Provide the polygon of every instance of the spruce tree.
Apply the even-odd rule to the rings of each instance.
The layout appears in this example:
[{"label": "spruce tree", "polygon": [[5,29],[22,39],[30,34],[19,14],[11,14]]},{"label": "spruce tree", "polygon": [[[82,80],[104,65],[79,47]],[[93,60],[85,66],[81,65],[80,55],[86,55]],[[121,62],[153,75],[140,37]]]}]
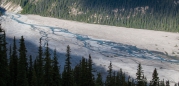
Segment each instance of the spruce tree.
[{"label": "spruce tree", "polygon": [[31,86],[38,86],[37,83],[38,85],[37,81],[37,78],[35,68],[33,68],[32,75],[32,79]]},{"label": "spruce tree", "polygon": [[47,46],[45,52],[45,59],[44,72],[44,85],[47,86],[51,86],[53,82],[52,75],[52,68],[50,54],[48,44],[47,42]]},{"label": "spruce tree", "polygon": [[10,85],[13,86],[13,82],[14,84],[12,76],[14,75],[14,72],[12,72],[12,68],[13,70],[12,65],[13,67],[12,62],[12,49],[10,44],[9,58],[10,58],[9,67],[10,80]]},{"label": "spruce tree", "polygon": [[126,79],[125,76],[126,78],[125,73],[122,73],[122,78],[121,76],[122,80],[122,86],[126,86],[127,84],[128,83],[124,80]]},{"label": "spruce tree", "polygon": [[170,84],[169,80],[167,81],[166,82],[166,86],[170,86]]},{"label": "spruce tree", "polygon": [[132,79],[129,75],[128,80],[128,86],[132,86]]},{"label": "spruce tree", "polygon": [[147,79],[143,74],[143,86],[147,86]]},{"label": "spruce tree", "polygon": [[6,46],[7,42],[6,44],[6,37],[4,29],[3,31],[0,24],[0,86],[4,86],[8,85],[9,81],[9,71],[7,57],[7,53],[6,50],[7,52]]},{"label": "spruce tree", "polygon": [[25,42],[23,36],[21,36],[20,43],[19,54],[18,69],[17,84],[17,86],[28,86],[27,73],[27,62],[26,53],[27,51],[25,46]]},{"label": "spruce tree", "polygon": [[125,76],[121,68],[117,73],[116,78],[116,85],[119,86],[123,86],[125,83]]},{"label": "spruce tree", "polygon": [[54,51],[53,65],[53,86],[61,86],[61,77],[58,64],[58,60],[56,52],[56,48]]},{"label": "spruce tree", "polygon": [[62,85],[65,86],[73,86],[74,82],[73,84],[73,79],[71,65],[69,64],[71,64],[70,60],[71,58],[70,51],[71,53],[70,47],[68,44],[66,52],[66,57],[64,69],[62,76],[63,81],[61,82],[63,82]]},{"label": "spruce tree", "polygon": [[113,83],[113,86],[117,86],[116,83],[116,72],[114,71],[112,75],[112,81],[111,79],[112,82],[110,83]]},{"label": "spruce tree", "polygon": [[143,72],[141,64],[139,62],[137,72],[136,74],[137,78],[136,77],[137,82],[137,86],[143,86],[144,85],[143,80]]},{"label": "spruce tree", "polygon": [[[9,53],[9,57],[11,61],[12,52],[12,48],[10,44]],[[10,62],[9,63],[10,65]]]},{"label": "spruce tree", "polygon": [[81,78],[80,80],[81,75],[80,70],[80,66],[81,65],[77,64],[74,69],[73,73],[74,79],[74,83],[78,86],[80,86]]},{"label": "spruce tree", "polygon": [[160,80],[159,86],[165,86],[164,78],[161,82]]},{"label": "spruce tree", "polygon": [[30,55],[29,59],[30,57],[29,61],[30,59],[29,63],[28,76],[28,82],[29,86],[32,86],[32,81],[33,71],[33,67],[32,56]]},{"label": "spruce tree", "polygon": [[[33,69],[37,75],[37,56],[35,60],[34,59]],[[36,77],[37,77],[37,76],[36,75]]]},{"label": "spruce tree", "polygon": [[112,63],[110,61],[110,65],[107,67],[109,68],[107,78],[106,76],[105,86],[113,86],[113,85],[112,81],[113,83],[112,78]]},{"label": "spruce tree", "polygon": [[129,76],[128,78],[128,82],[127,86],[135,86],[134,79],[133,78]]},{"label": "spruce tree", "polygon": [[87,73],[88,77],[87,76],[88,79],[88,86],[94,86],[94,76],[92,72],[93,68],[92,67],[92,60],[91,55],[89,55],[88,64],[88,72],[87,70],[88,75]]},{"label": "spruce tree", "polygon": [[103,86],[103,83],[101,73],[98,73],[97,76],[95,83],[95,86]]},{"label": "spruce tree", "polygon": [[37,56],[36,59],[35,58],[32,70],[32,83],[31,81],[32,85],[33,86],[38,86],[38,82],[37,73],[36,74],[37,70]]},{"label": "spruce tree", "polygon": [[[122,81],[120,74],[120,70],[118,73],[117,71],[116,78],[116,83],[114,83],[118,86],[121,86],[122,84],[121,80]],[[121,69],[121,71],[122,71],[122,70]]]},{"label": "spruce tree", "polygon": [[159,79],[157,71],[157,69],[155,68],[152,75],[152,80],[150,84],[150,86],[159,86]]},{"label": "spruce tree", "polygon": [[44,61],[43,56],[43,51],[41,42],[41,38],[40,40],[39,44],[40,43],[38,51],[38,56],[36,60],[36,65],[34,65],[35,67],[34,68],[36,73],[37,81],[37,85],[40,86],[44,86],[44,81],[43,83],[44,79],[44,76],[43,78],[44,74],[44,70],[43,69],[44,66],[43,59]]},{"label": "spruce tree", "polygon": [[88,86],[89,83],[88,82],[89,79],[88,74],[87,61],[83,56],[82,59],[80,62],[80,81],[84,81],[82,82],[80,82],[80,86]]},{"label": "spruce tree", "polygon": [[17,74],[18,70],[17,72],[18,68],[17,70],[18,64],[18,58],[17,53],[16,40],[14,36],[14,38],[13,41],[14,39],[13,44],[13,48],[12,55],[10,57],[9,70],[10,68],[10,81],[13,86],[17,86],[17,83],[16,85],[17,81]]}]

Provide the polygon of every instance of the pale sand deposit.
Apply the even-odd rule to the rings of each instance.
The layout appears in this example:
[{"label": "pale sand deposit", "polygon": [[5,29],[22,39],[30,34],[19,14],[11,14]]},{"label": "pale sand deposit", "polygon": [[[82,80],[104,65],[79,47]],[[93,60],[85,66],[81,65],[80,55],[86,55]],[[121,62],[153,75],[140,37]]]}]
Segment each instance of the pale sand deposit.
[{"label": "pale sand deposit", "polygon": [[166,32],[158,31],[146,30],[129,28],[121,27],[110,26],[104,25],[90,24],[77,22],[75,21],[71,21],[53,18],[46,17],[42,17],[37,15],[27,15],[28,18],[37,22],[40,24],[59,27],[67,29],[71,32],[81,34],[90,36],[95,38],[104,39],[120,43],[132,45],[142,49],[147,49],[149,50],[162,52],[166,54],[168,54],[172,56],[178,56],[179,54],[179,34],[177,33]]}]

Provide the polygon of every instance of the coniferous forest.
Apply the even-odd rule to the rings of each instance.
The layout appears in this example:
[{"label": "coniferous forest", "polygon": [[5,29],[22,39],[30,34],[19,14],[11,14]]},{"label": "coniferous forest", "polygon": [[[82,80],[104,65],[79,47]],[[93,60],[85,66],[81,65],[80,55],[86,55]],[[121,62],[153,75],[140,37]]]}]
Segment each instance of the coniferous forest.
[{"label": "coniferous forest", "polygon": [[[88,60],[83,57],[82,57],[78,64],[73,68],[71,66],[71,58],[74,58],[70,55],[71,51],[70,46],[67,46],[66,51],[66,56],[65,65],[60,65],[64,67],[63,71],[59,71],[60,67],[57,54],[56,50],[52,53],[49,52],[49,48],[48,43],[47,43],[46,47],[42,47],[41,40],[40,40],[38,49],[38,53],[36,57],[28,56],[27,52],[28,53],[23,35],[20,40],[16,40],[15,36],[12,44],[8,49],[6,46],[7,42],[6,41],[6,35],[4,30],[0,28],[0,86],[170,86],[170,81],[166,81],[158,77],[157,69],[154,69],[152,76],[152,80],[148,80],[145,76],[144,71],[141,64],[138,64],[137,71],[135,77],[129,77],[131,76],[125,74],[126,70],[125,73],[121,68],[118,72],[113,70],[112,62],[109,64],[107,72],[106,70],[107,75],[106,78],[101,78],[105,75],[103,75],[99,72],[94,72],[93,63],[91,55],[88,56]],[[20,42],[16,45],[16,41]],[[19,45],[19,47],[16,46]],[[177,86],[177,84],[174,85]]]},{"label": "coniferous forest", "polygon": [[37,14],[43,16],[55,17],[58,18],[72,20],[83,22],[99,24],[103,24],[108,25],[124,27],[137,28],[143,29],[158,30],[165,31],[178,32],[179,30],[179,1],[177,0],[8,0],[21,5],[23,9],[22,13],[27,14]]}]

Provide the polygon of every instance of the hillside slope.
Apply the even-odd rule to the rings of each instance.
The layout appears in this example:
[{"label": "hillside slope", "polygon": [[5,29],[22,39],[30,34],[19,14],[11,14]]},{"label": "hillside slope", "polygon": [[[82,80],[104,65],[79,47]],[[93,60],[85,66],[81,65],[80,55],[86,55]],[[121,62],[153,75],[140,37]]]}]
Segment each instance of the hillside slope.
[{"label": "hillside slope", "polygon": [[178,27],[179,19],[179,0],[6,0],[8,1],[12,1],[12,2],[20,4],[23,9],[22,13],[29,14],[38,14],[43,16],[47,16],[65,19],[73,20],[90,23],[100,24],[104,24],[116,26],[130,27],[135,28],[147,29],[158,30],[178,32],[179,30],[179,25]]},{"label": "hillside slope", "polygon": [[14,3],[11,1],[7,2],[6,0],[2,0],[0,3],[0,12],[2,13],[6,11],[10,12],[19,13],[22,11],[22,7],[18,4]]}]

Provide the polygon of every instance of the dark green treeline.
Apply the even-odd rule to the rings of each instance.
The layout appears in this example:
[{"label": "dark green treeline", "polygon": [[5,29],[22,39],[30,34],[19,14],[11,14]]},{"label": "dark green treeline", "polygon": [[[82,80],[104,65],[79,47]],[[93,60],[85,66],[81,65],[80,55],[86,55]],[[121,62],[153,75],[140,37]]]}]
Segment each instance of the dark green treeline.
[{"label": "dark green treeline", "polygon": [[[102,78],[103,74],[95,72],[94,73],[93,63],[91,55],[89,55],[88,59],[82,58],[77,65],[73,68],[71,66],[71,58],[74,58],[70,55],[71,51],[70,46],[67,46],[65,63],[63,71],[58,70],[60,69],[57,53],[55,48],[54,53],[50,53],[48,43],[47,44],[44,51],[43,50],[41,44],[41,39],[38,51],[39,50],[35,60],[32,60],[33,56],[27,56],[27,50],[25,45],[25,41],[23,37],[23,35],[19,41],[19,48],[16,47],[16,40],[14,36],[14,38],[13,45],[9,47],[8,51],[7,51],[6,46],[5,33],[6,32],[1,29],[0,30],[0,62],[0,86],[149,86],[169,86],[169,81],[167,81],[161,80],[160,81],[158,76],[157,69],[154,69],[154,71],[152,75],[153,78],[150,83],[147,83],[147,79],[144,75],[144,72],[140,63],[137,68],[136,78],[132,78],[120,69],[119,71],[114,71],[112,66],[112,62],[109,64],[106,78]],[[8,52],[9,52],[8,56],[7,53]]]},{"label": "dark green treeline", "polygon": [[157,30],[176,32],[178,32],[179,30],[179,4],[178,0],[37,0],[9,0],[7,1],[12,1],[16,3],[20,3],[20,4],[23,8],[23,9],[22,13],[27,14],[36,14],[44,16],[54,17],[59,18],[73,20],[77,21],[90,23],[103,24],[117,26],[128,27],[144,29]]}]

